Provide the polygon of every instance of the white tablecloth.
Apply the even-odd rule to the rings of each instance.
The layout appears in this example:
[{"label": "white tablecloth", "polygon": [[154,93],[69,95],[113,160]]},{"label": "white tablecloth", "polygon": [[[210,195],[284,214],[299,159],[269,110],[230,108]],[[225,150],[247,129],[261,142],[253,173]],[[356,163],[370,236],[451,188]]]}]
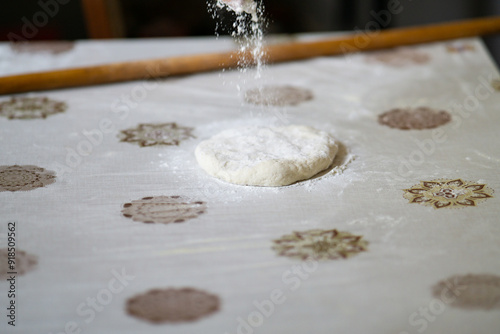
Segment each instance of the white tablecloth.
[{"label": "white tablecloth", "polygon": [[[479,38],[417,46],[383,56],[370,54],[321,58],[267,66],[259,80],[253,71],[227,71],[172,78],[25,94],[18,97],[44,97],[67,104],[67,110],[43,118],[17,119],[0,118],[0,166],[36,166],[55,173],[55,182],[27,191],[0,191],[0,248],[7,247],[8,222],[16,222],[16,248],[37,257],[37,265],[16,279],[16,327],[7,324],[8,282],[0,282],[1,333],[61,333],[80,329],[82,333],[354,333],[499,333],[500,310],[466,309],[437,301],[432,292],[433,285],[454,275],[500,275],[500,207],[497,196],[473,202],[476,206],[438,209],[409,201],[404,190],[435,179],[461,180],[499,191],[500,147],[498,143],[500,94],[490,83],[500,75]],[[225,129],[252,124],[265,125],[306,124],[331,133],[348,151],[336,163],[341,166],[321,177],[282,188],[241,187],[215,180],[198,167],[193,152],[197,143]],[[230,50],[236,46],[230,39],[199,38],[76,42],[74,49],[61,53],[17,53],[6,44],[0,44],[0,71],[2,75],[117,61]],[[203,290],[220,298],[220,310],[192,322],[153,324],[127,314],[126,301],[151,289],[185,287]],[[366,251],[345,259],[320,261],[304,270],[305,261],[278,255],[272,248],[274,240],[292,232],[318,229],[344,231],[360,236],[369,243]],[[182,223],[145,224],[122,215],[125,203],[156,196],[177,196],[206,204],[205,212]],[[451,113],[453,121],[433,130],[401,130],[378,124],[378,115],[391,109],[422,106]],[[192,137],[181,140],[178,146],[156,145],[143,147],[133,142],[120,141],[120,131],[146,124],[173,123],[192,130]],[[244,103],[244,92],[260,85],[289,85],[311,90],[314,99],[295,106],[265,107]],[[283,295],[268,316],[258,317],[258,305],[278,291]],[[123,279],[123,290],[109,294],[110,280]],[[415,61],[414,54],[424,54],[424,61]]]}]

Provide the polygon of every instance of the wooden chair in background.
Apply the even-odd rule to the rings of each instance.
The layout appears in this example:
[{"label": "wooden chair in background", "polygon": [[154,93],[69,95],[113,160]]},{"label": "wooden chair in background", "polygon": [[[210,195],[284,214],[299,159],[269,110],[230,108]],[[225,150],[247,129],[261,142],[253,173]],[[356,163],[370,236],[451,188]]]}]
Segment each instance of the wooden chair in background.
[{"label": "wooden chair in background", "polygon": [[117,38],[121,38],[125,37],[125,27],[123,15],[120,2],[119,0],[81,0],[83,14],[89,38],[96,39]]}]

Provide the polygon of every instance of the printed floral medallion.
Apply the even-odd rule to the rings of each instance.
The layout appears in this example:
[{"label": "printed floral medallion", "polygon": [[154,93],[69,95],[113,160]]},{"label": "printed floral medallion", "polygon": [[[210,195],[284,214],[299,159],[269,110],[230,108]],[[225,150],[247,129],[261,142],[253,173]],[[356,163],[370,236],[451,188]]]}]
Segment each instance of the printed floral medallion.
[{"label": "printed floral medallion", "polygon": [[475,51],[475,49],[474,45],[465,43],[451,43],[453,44],[449,44],[446,46],[446,50],[450,53],[460,53],[470,51]]},{"label": "printed floral medallion", "polygon": [[18,276],[23,275],[33,270],[37,265],[38,261],[36,256],[29,254],[24,251],[17,249],[16,248],[15,253],[11,251],[10,252],[8,248],[0,249],[0,279],[4,280],[8,278],[12,275],[16,275]]},{"label": "printed floral medallion", "polygon": [[418,50],[411,48],[396,48],[398,49],[383,51],[379,51],[373,52],[365,57],[366,62],[371,63],[382,63],[394,67],[405,67],[415,65],[419,65],[427,63],[432,59],[428,54]]},{"label": "printed floral medallion", "polygon": [[179,126],[175,123],[167,123],[149,124],[143,123],[145,124],[140,124],[135,128],[122,130],[119,137],[122,142],[136,143],[140,146],[143,147],[159,145],[178,145],[182,140],[186,140],[190,138],[195,138],[192,134],[193,128]]},{"label": "printed floral medallion", "polygon": [[500,91],[500,79],[493,79],[491,83],[491,85],[496,91]]},{"label": "printed floral medallion", "polygon": [[128,299],[126,303],[126,309],[128,314],[137,318],[155,323],[170,323],[191,322],[211,314],[219,310],[220,306],[220,301],[217,296],[203,291],[191,288],[182,288],[180,289],[169,288],[165,289],[154,289],[142,294]]},{"label": "printed floral medallion", "polygon": [[18,165],[13,165],[11,166],[0,166],[0,191],[9,191],[13,192],[18,191],[27,191],[46,186],[55,182],[56,180],[55,172],[40,167],[29,165],[20,166]]},{"label": "printed floral medallion", "polygon": [[438,179],[440,180],[422,181],[418,184],[408,189],[404,189],[404,198],[408,199],[410,203],[415,203],[434,207],[435,209],[450,208],[476,207],[478,203],[492,197],[495,192],[484,184],[480,184],[459,179]]},{"label": "printed floral medallion", "polygon": [[302,88],[290,86],[265,86],[249,90],[245,94],[245,102],[257,105],[274,106],[288,106],[297,105],[301,103],[312,99],[313,95],[310,90]]},{"label": "printed floral medallion", "polygon": [[7,101],[0,102],[0,116],[6,117],[9,119],[30,119],[45,118],[48,116],[64,112],[67,108],[67,104],[63,102],[50,99],[46,97],[21,97],[17,98],[12,98]]},{"label": "printed floral medallion", "polygon": [[272,248],[281,256],[285,256],[304,260],[308,259],[321,260],[327,260],[343,258],[348,258],[359,253],[367,250],[368,242],[362,239],[362,236],[357,236],[347,232],[343,232],[334,230],[312,230],[301,232],[294,232],[291,234],[282,236],[281,238],[273,241],[274,245]]},{"label": "printed floral medallion", "polygon": [[426,107],[418,107],[416,108],[395,108],[379,115],[378,120],[379,124],[398,129],[405,130],[413,130],[432,129],[446,124],[452,120],[451,114],[443,110],[436,110]]},{"label": "printed floral medallion", "polygon": [[70,51],[74,48],[75,43],[70,41],[61,41],[39,42],[32,42],[18,42],[10,43],[10,48],[14,51],[18,53],[41,53],[58,54]]},{"label": "printed floral medallion", "polygon": [[470,274],[466,275],[456,275],[437,283],[432,289],[432,293],[434,297],[453,307],[472,310],[474,309],[481,310],[487,310],[500,309],[500,276],[481,274]]},{"label": "printed floral medallion", "polygon": [[160,223],[164,224],[173,223],[181,223],[187,220],[193,219],[204,213],[207,209],[206,202],[198,201],[193,202],[186,198],[179,196],[158,196],[156,197],[145,197],[140,200],[136,200],[125,204],[123,206],[122,214],[126,217],[144,223]]}]

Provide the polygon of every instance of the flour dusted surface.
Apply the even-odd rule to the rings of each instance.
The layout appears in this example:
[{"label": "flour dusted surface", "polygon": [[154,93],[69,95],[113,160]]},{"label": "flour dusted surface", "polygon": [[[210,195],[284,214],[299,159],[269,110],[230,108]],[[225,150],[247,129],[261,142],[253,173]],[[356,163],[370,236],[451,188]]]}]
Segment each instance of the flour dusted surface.
[{"label": "flour dusted surface", "polygon": [[228,182],[242,185],[265,186],[282,186],[291,184],[298,181],[307,179],[328,168],[332,163],[338,149],[337,145],[332,137],[325,132],[306,126],[291,125],[280,127],[246,127],[226,130],[199,144],[194,153],[199,164],[208,174]]}]

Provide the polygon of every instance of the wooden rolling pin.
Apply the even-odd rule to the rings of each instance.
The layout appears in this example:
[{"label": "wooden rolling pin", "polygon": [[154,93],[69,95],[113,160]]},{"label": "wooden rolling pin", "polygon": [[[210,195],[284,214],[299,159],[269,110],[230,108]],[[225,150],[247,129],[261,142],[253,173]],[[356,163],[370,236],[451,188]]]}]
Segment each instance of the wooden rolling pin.
[{"label": "wooden rolling pin", "polygon": [[[251,53],[242,54],[237,51],[232,52],[191,55],[146,60],[106,64],[96,66],[84,67],[0,77],[0,95],[72,87],[94,85],[150,78],[189,74],[236,67],[240,58],[252,59]],[[500,16],[494,17],[469,20],[451,23],[385,30],[368,33],[362,32],[355,33],[346,38],[307,42],[297,42],[273,45],[265,47],[265,62],[270,63],[297,60],[321,56],[328,56],[360,51],[371,50],[438,41],[491,34],[500,32]]]}]

